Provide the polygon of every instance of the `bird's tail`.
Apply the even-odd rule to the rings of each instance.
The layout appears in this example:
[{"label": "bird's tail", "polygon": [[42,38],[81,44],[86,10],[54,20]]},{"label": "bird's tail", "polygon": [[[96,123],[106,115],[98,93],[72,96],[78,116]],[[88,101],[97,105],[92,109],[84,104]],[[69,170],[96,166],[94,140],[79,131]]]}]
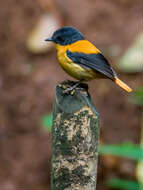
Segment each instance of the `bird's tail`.
[{"label": "bird's tail", "polygon": [[118,78],[116,77],[115,79],[115,83],[128,92],[131,92],[132,90],[128,85],[123,82]]}]

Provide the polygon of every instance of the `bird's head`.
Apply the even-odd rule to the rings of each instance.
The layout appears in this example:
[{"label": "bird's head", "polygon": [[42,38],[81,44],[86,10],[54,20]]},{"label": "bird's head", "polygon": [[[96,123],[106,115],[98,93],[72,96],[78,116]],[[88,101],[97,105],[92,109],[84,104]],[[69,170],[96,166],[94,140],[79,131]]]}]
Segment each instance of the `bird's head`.
[{"label": "bird's head", "polygon": [[69,45],[75,42],[80,40],[84,40],[84,37],[77,29],[70,26],[66,26],[64,27],[63,27],[59,29],[54,32],[51,38],[48,38],[44,41],[51,41],[57,44],[65,46],[63,45]]}]

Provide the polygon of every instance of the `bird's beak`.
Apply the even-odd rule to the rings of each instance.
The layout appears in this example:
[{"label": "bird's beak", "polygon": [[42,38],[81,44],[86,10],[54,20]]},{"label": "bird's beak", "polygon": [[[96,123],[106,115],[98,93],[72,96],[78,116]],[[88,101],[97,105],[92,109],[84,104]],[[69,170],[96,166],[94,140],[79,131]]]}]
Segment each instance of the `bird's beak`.
[{"label": "bird's beak", "polygon": [[53,39],[52,38],[49,38],[45,39],[45,41],[53,41]]}]

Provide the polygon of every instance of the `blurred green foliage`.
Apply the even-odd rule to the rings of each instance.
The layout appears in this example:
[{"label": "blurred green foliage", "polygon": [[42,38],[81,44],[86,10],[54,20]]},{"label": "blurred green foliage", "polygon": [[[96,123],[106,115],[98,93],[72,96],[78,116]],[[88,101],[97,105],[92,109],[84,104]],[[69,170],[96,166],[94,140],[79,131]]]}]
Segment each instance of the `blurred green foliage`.
[{"label": "blurred green foliage", "polygon": [[137,182],[133,181],[120,179],[116,178],[111,178],[113,179],[108,180],[106,183],[107,186],[111,188],[115,188],[121,190],[139,190],[139,184]]},{"label": "blurred green foliage", "polygon": [[133,103],[143,106],[143,87],[141,87],[137,89],[132,95],[131,99]]},{"label": "blurred green foliage", "polygon": [[51,113],[48,114],[43,116],[42,115],[41,121],[42,125],[47,131],[51,131],[52,125],[53,117]]},{"label": "blurred green foliage", "polygon": [[143,148],[140,147],[140,145],[136,145],[131,143],[124,143],[122,144],[116,145],[110,144],[112,145],[103,145],[99,147],[99,154],[108,155],[110,154],[111,155],[117,156],[124,157],[136,160],[143,160]]}]

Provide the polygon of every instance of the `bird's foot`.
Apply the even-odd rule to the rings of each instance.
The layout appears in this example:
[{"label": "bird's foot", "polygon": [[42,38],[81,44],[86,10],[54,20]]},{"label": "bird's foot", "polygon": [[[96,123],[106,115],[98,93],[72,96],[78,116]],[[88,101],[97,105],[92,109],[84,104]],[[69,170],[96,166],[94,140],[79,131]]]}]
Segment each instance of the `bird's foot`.
[{"label": "bird's foot", "polygon": [[78,84],[79,86],[81,82],[77,82],[77,83],[70,87],[66,88],[63,92],[65,94],[69,93],[74,94],[75,90],[76,87],[77,89]]}]

